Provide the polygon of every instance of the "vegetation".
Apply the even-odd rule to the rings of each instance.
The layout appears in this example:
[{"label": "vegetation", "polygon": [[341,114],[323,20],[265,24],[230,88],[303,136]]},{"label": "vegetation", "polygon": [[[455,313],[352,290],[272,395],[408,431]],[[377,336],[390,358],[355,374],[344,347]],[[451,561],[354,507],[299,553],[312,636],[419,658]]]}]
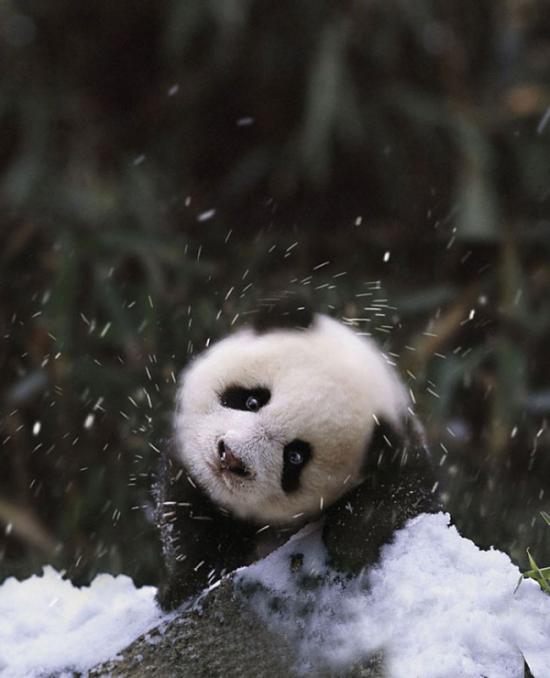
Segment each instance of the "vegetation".
[{"label": "vegetation", "polygon": [[[529,563],[531,569],[523,573],[523,578],[531,578],[538,582],[542,590],[549,594],[550,594],[550,567],[539,568],[528,548],[527,552]],[[541,512],[541,515],[546,524],[550,527],[550,515],[545,512]]]},{"label": "vegetation", "polygon": [[260,294],[294,285],[308,290],[319,308],[353,319],[380,342],[407,377],[441,465],[440,486],[459,529],[482,545],[495,544],[523,563],[526,542],[550,563],[549,535],[534,521],[538,511],[548,508],[550,372],[547,350],[550,333],[550,5],[542,0],[400,0],[275,2],[147,0],[118,2],[7,0],[1,4],[0,143],[0,367],[2,383],[0,429],[0,575],[30,573],[47,560],[81,582],[101,571],[124,571],[140,582],[156,582],[160,552],[150,521],[150,477],[169,426],[176,376],[191,355],[245,319]]}]

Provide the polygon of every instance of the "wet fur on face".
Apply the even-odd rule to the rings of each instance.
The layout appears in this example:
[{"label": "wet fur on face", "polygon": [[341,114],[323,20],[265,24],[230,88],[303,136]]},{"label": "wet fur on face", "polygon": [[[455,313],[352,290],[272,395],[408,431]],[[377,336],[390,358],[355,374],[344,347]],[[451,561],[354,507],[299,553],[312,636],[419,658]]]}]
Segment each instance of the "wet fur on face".
[{"label": "wet fur on face", "polygon": [[[316,315],[307,329],[277,329],[259,333],[251,329],[242,330],[216,344],[195,360],[181,376],[175,425],[177,454],[192,479],[215,503],[235,516],[261,524],[286,525],[314,517],[361,481],[365,452],[377,419],[384,419],[399,428],[405,415],[408,403],[405,391],[381,352],[372,342],[355,334],[353,330],[323,315]],[[268,401],[255,412],[224,405],[223,396],[231,388],[268,391]],[[307,444],[311,453],[289,483],[289,445],[296,441]],[[222,449],[231,450],[242,465],[243,475],[228,472],[220,462]]]}]

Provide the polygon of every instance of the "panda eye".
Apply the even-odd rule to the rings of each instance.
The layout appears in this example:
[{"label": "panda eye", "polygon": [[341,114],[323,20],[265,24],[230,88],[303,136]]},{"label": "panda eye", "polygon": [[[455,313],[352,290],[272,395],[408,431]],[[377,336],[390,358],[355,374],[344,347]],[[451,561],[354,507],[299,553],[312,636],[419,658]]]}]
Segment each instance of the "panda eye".
[{"label": "panda eye", "polygon": [[271,395],[269,389],[263,387],[251,388],[246,388],[239,386],[230,386],[224,390],[220,397],[221,404],[225,407],[240,410],[254,412],[258,411],[269,402]]},{"label": "panda eye", "polygon": [[312,457],[313,451],[312,446],[306,441],[299,439],[294,439],[284,447],[283,465],[281,481],[281,485],[284,492],[288,493],[296,491],[300,485],[300,479],[303,469]]},{"label": "panda eye", "polygon": [[257,412],[260,408],[260,404],[259,400],[255,397],[250,395],[247,399],[245,404],[247,409],[253,412]]},{"label": "panda eye", "polygon": [[284,447],[284,458],[285,462],[292,467],[298,467],[303,465],[308,461],[311,456],[311,446],[306,442],[299,439],[295,439]]},{"label": "panda eye", "polygon": [[304,457],[302,453],[298,451],[290,451],[288,458],[289,462],[293,465],[300,465],[304,462]]}]

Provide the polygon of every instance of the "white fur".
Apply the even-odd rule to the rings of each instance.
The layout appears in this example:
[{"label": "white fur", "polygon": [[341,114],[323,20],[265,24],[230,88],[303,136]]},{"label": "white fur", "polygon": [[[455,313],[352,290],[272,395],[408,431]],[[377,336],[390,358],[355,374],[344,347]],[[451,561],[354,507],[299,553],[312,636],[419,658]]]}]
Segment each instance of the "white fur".
[{"label": "white fur", "polygon": [[[178,452],[191,477],[217,503],[239,517],[255,520],[260,524],[291,524],[316,515],[358,482],[367,443],[374,425],[374,416],[383,417],[397,425],[408,404],[404,388],[374,343],[356,335],[351,329],[324,315],[316,315],[313,325],[307,330],[274,330],[260,335],[248,329],[240,331],[214,345],[192,363],[182,375],[178,395],[176,430]],[[284,445],[297,438],[306,441],[312,446],[312,457],[302,470],[299,490],[286,494],[281,487]],[[222,406],[219,395],[232,384],[247,388],[266,387],[271,391],[271,400],[257,412],[241,411]],[[248,479],[219,472],[218,441],[222,438],[253,473]]]}]

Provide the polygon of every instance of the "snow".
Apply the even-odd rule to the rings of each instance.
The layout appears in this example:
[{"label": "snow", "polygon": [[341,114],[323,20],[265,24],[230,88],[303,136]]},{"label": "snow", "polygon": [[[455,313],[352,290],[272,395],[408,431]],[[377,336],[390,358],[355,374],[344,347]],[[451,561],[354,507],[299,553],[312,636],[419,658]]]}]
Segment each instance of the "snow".
[{"label": "snow", "polygon": [[76,588],[49,565],[40,576],[33,576],[21,582],[9,577],[0,587],[0,677],[5,678],[33,678],[73,670],[82,672],[114,656],[140,635],[159,623],[161,614],[154,601],[155,589],[151,587],[136,588],[129,577],[121,575],[115,577],[104,574],[97,576],[89,587]]},{"label": "snow", "polygon": [[[459,534],[446,514],[421,515],[408,523],[383,550],[380,565],[353,581],[344,581],[325,567],[326,554],[320,539],[320,524],[310,525],[267,558],[241,570],[236,575],[237,586],[248,593],[253,607],[274,631],[281,632],[300,646],[300,671],[314,675],[321,664],[337,671],[382,650],[389,678],[523,678],[523,655],[536,678],[550,678],[550,599],[533,580],[524,580],[517,589],[520,573],[504,553],[494,550],[483,551]],[[154,587],[136,588],[127,576],[99,575],[89,587],[76,588],[51,567],[45,567],[43,574],[20,582],[10,577],[0,587],[0,678],[36,678],[72,670],[82,672],[112,657],[163,619],[154,601]]]},{"label": "snow", "polygon": [[[289,638],[301,638],[301,672],[310,673],[318,662],[331,665],[334,669],[357,662],[382,650],[390,678],[447,678],[454,675],[463,678],[524,678],[523,654],[536,678],[550,678],[550,597],[542,592],[536,582],[525,579],[517,589],[520,574],[507,555],[496,550],[481,551],[473,542],[460,536],[446,513],[416,517],[397,533],[393,543],[384,548],[380,565],[354,582],[343,582],[324,568],[325,554],[319,538],[319,530],[302,533],[265,559],[239,572],[239,583],[260,582],[270,593],[254,593],[253,601],[265,621]],[[300,585],[300,580],[319,574],[328,574],[330,582],[313,587]],[[288,567],[289,557],[297,553],[303,553],[303,565],[293,575]]]},{"label": "snow", "polygon": [[210,209],[200,213],[197,217],[197,221],[202,222],[208,221],[214,217],[216,213],[216,209]]}]

